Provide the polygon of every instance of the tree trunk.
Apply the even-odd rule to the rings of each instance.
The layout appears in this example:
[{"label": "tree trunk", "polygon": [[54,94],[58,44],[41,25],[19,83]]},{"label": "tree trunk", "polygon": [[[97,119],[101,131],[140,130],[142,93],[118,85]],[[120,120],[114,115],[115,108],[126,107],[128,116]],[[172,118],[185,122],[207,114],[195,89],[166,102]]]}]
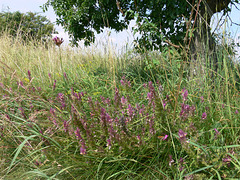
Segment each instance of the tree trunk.
[{"label": "tree trunk", "polygon": [[217,68],[218,64],[216,53],[216,44],[211,33],[210,25],[211,19],[214,13],[219,12],[226,9],[231,1],[229,0],[203,0],[199,8],[199,11],[196,19],[195,26],[196,28],[194,29],[193,36],[190,43],[190,80],[191,80],[195,79],[197,84],[199,85],[203,83],[206,76],[206,67],[210,68],[210,66],[213,71],[216,71],[218,67]]}]

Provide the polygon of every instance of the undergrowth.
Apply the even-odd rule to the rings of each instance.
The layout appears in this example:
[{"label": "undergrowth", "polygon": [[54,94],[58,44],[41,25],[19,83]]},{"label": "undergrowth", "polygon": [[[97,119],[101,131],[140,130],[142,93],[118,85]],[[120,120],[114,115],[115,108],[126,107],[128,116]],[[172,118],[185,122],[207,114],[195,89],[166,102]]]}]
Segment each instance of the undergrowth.
[{"label": "undergrowth", "polygon": [[3,179],[155,179],[203,179],[240,178],[239,145],[239,74],[238,65],[232,62],[227,52],[222,51],[218,58],[221,65],[217,72],[206,67],[206,74],[199,75],[194,79],[189,79],[189,65],[187,59],[177,51],[171,48],[167,48],[160,54],[152,51],[147,56],[140,56],[133,52],[125,56],[108,55],[90,51],[75,51],[65,48],[57,48],[49,45],[48,49],[41,45],[24,44],[18,39],[12,39],[7,35],[1,36],[0,53],[1,72],[0,81],[0,119],[0,174]]}]

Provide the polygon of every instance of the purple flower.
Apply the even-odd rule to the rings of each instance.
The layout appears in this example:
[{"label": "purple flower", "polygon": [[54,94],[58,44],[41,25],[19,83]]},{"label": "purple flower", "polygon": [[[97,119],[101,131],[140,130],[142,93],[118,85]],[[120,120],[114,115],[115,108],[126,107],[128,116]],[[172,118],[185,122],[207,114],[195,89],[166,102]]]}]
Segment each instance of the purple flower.
[{"label": "purple flower", "polygon": [[200,97],[202,104],[204,101],[204,100],[203,96]]},{"label": "purple flower", "polygon": [[164,99],[163,102],[163,107],[165,111],[166,103],[167,103]]},{"label": "purple flower", "polygon": [[107,139],[107,146],[110,150],[111,148],[111,140],[109,139]]},{"label": "purple flower", "polygon": [[158,136],[158,138],[163,140],[163,141],[167,139],[168,137],[168,135],[164,135],[166,136]]},{"label": "purple flower", "polygon": [[56,36],[52,39],[57,46],[60,47],[60,46],[64,41],[62,37],[60,40],[60,38]]},{"label": "purple flower", "polygon": [[207,115],[205,111],[202,115],[202,119],[206,119],[207,117]]},{"label": "purple flower", "polygon": [[124,97],[125,96],[122,96],[121,101],[122,105],[125,105],[127,101]]},{"label": "purple flower", "polygon": [[230,164],[232,160],[230,156],[228,154],[227,157],[226,157],[221,160],[229,166],[232,165]]},{"label": "purple flower", "polygon": [[237,109],[235,112],[235,114],[238,114],[239,113]]},{"label": "purple flower", "polygon": [[52,116],[56,117],[55,110],[54,108],[50,108],[50,112]]},{"label": "purple flower", "polygon": [[129,104],[127,110],[128,114],[131,120],[135,114],[134,115],[134,110],[132,106],[130,105],[132,104]]},{"label": "purple flower", "polygon": [[31,82],[32,77],[31,79],[31,73],[29,69],[28,71],[28,77]]},{"label": "purple flower", "polygon": [[183,97],[183,101],[186,101],[187,99],[188,93],[187,89],[186,91],[184,87],[182,95]]},{"label": "purple flower", "polygon": [[216,135],[219,135],[220,133],[215,127],[214,129],[216,133]]},{"label": "purple flower", "polygon": [[76,131],[75,129],[75,134],[77,138],[77,139],[81,141],[82,139],[82,137],[80,133],[80,129],[77,127]]},{"label": "purple flower", "polygon": [[168,137],[168,135],[165,135],[163,139],[162,138],[163,141],[167,139]]},{"label": "purple flower", "polygon": [[185,143],[186,141],[186,137],[187,133],[180,129],[179,128],[179,133],[178,131],[179,138],[181,143]]},{"label": "purple flower", "polygon": [[56,87],[56,80],[54,80],[53,89],[54,91]]},{"label": "purple flower", "polygon": [[65,79],[68,79],[67,76],[66,72],[63,73]]},{"label": "purple flower", "polygon": [[231,160],[230,156],[228,156],[224,158],[221,160],[224,162],[231,162]]},{"label": "purple flower", "polygon": [[80,153],[81,155],[85,155],[86,153],[86,149],[85,142],[83,140],[81,143],[82,145],[80,149]]},{"label": "purple flower", "polygon": [[65,119],[63,123],[64,127],[64,131],[67,132],[68,131],[69,123],[69,121],[68,123]]},{"label": "purple flower", "polygon": [[152,135],[154,135],[156,132],[154,128],[154,117],[152,117],[149,121],[149,130]]}]

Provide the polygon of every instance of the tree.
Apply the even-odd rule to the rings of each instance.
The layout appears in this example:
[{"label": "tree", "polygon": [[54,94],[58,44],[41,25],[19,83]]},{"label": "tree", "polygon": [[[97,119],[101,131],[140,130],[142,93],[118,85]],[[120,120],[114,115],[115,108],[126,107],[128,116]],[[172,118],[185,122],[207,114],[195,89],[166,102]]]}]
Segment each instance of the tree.
[{"label": "tree", "polygon": [[240,1],[238,0],[160,0],[111,0],[48,0],[46,4],[42,7],[45,11],[50,6],[52,6],[57,16],[57,23],[62,25],[69,33],[72,37],[75,44],[80,40],[85,39],[85,44],[89,44],[95,40],[94,31],[98,33],[102,32],[104,27],[108,27],[117,31],[120,31],[128,27],[130,21],[137,17],[137,21],[138,27],[134,30],[140,32],[142,36],[137,39],[138,43],[146,49],[151,49],[153,48],[158,49],[162,47],[164,41],[177,45],[184,44],[184,41],[189,40],[189,36],[186,37],[186,33],[191,33],[190,28],[201,27],[205,34],[209,29],[210,20],[214,13],[222,11],[226,14],[231,11],[231,7],[228,5],[234,5]]},{"label": "tree", "polygon": [[20,36],[25,40],[33,39],[37,40],[41,40],[46,39],[46,38],[51,36],[51,34],[55,32],[54,26],[55,25],[49,21],[45,16],[42,16],[36,13],[29,12],[25,13],[21,13],[18,11],[16,12],[1,12],[0,15],[0,32],[7,30],[12,37]]}]

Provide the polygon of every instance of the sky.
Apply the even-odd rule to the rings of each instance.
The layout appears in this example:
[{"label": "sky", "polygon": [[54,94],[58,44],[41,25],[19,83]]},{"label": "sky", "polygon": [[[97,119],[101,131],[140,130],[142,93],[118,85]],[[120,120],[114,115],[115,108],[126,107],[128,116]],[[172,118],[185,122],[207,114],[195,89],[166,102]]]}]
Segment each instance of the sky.
[{"label": "sky", "polygon": [[[5,11],[9,10],[10,12],[19,11],[23,13],[31,11],[32,12],[36,12],[41,13],[42,16],[45,16],[53,22],[57,21],[56,20],[56,16],[54,13],[53,9],[50,7],[47,12],[43,13],[41,8],[39,7],[43,5],[43,4],[47,2],[47,0],[0,0],[0,5],[1,11]],[[107,42],[111,42],[112,46],[118,51],[119,51],[125,47],[123,46],[127,44],[125,43],[132,44],[130,43],[134,40],[133,34],[130,30],[131,27],[135,25],[134,21],[131,21],[129,29],[119,33],[117,33],[114,31],[105,30],[102,34],[96,36],[96,44],[106,44]],[[226,27],[226,28],[229,32],[230,31],[233,38],[240,43],[240,39],[238,39],[238,36],[240,36],[240,27],[235,25],[234,25]],[[65,45],[69,43],[69,37],[67,33],[65,32],[61,26],[55,26],[55,27],[58,32],[58,36],[64,39],[64,43]],[[240,11],[239,11],[235,8],[233,8],[233,10],[230,16],[233,22],[240,24]],[[216,14],[213,19],[213,23],[212,23],[214,26],[214,19],[216,20],[220,18],[222,14]],[[111,31],[111,35],[108,38],[107,34]],[[224,32],[224,29],[219,30]],[[84,43],[80,43],[81,46]],[[238,49],[238,50],[240,54],[240,49]],[[237,7],[240,9],[240,6]]]}]

